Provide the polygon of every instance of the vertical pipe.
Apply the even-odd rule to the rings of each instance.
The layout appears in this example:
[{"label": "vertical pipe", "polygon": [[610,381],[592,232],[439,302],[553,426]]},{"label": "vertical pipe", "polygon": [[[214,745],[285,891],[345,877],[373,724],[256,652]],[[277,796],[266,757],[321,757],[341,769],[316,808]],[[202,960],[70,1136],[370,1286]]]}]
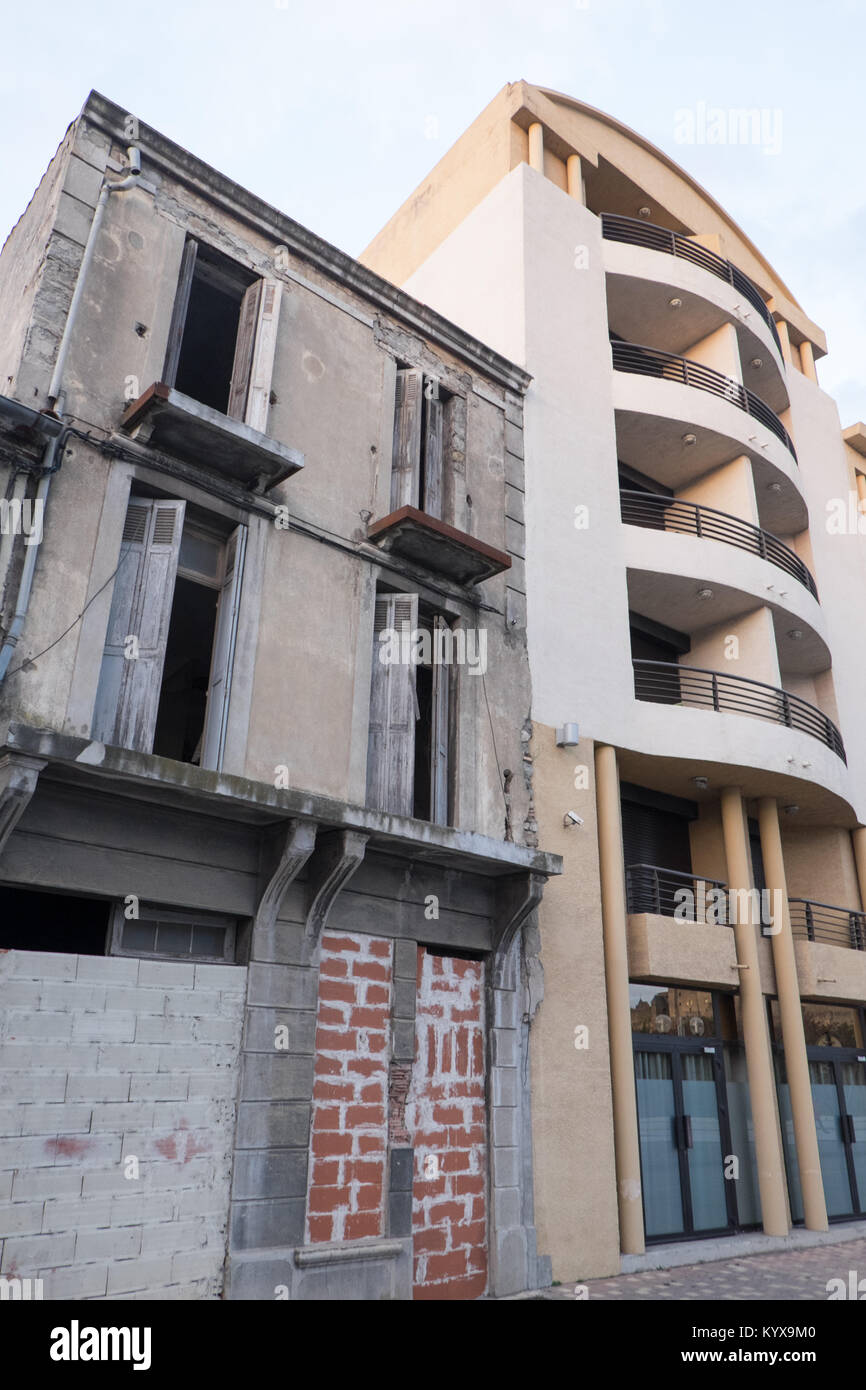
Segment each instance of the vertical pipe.
[{"label": "vertical pipe", "polygon": [[629,992],[626,913],[619,782],[615,749],[610,746],[596,746],[595,760],[602,914],[613,1108],[616,1174],[621,1244],[624,1253],[642,1254],[645,1248],[642,1204],[640,1159]]},{"label": "vertical pipe", "polygon": [[755,1149],[763,1225],[766,1234],[785,1236],[790,1232],[783,1156],[777,1119],[777,1102],[763,991],[761,985],[758,948],[754,923],[749,920],[750,912],[741,913],[741,903],[751,903],[751,871],[742,794],[738,787],[727,787],[721,791],[721,809],[730,901],[734,918],[733,925],[738,963],[745,968],[739,970],[739,987],[747,1072],[755,1139]]},{"label": "vertical pipe", "polygon": [[761,848],[767,886],[773,894],[774,912],[772,947],[783,1036],[785,1059],[806,1225],[807,1229],[828,1230],[828,1223],[821,1171],[797,972],[791,928],[784,862],[776,799],[763,796],[758,805]]},{"label": "vertical pipe", "polygon": [[528,133],[529,147],[529,163],[532,168],[543,174],[544,170],[544,155],[543,126],[538,122],[533,122],[529,127]]}]

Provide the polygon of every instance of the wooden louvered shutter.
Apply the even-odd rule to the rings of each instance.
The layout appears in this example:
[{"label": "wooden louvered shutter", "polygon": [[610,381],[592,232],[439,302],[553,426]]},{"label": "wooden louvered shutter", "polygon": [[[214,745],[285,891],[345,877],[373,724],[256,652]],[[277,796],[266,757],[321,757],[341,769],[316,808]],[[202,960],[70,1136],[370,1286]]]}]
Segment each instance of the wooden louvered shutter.
[{"label": "wooden louvered shutter", "polygon": [[[107,743],[138,751],[151,752],[153,743],[185,506],[183,502],[131,498],[124,526],[118,571],[115,580],[91,736]],[[138,657],[126,654],[126,644],[129,637],[137,637]]]},{"label": "wooden louvered shutter", "polygon": [[[431,800],[430,819],[435,824],[447,825],[449,809],[449,750],[451,666],[434,659],[433,670],[431,750]],[[433,627],[433,655],[439,650],[436,638],[437,632],[449,626],[441,616],[436,616]]]},{"label": "wooden louvered shutter", "polygon": [[242,300],[229,395],[227,415],[240,420],[245,419],[250,382],[257,325],[263,284],[262,280],[256,280],[246,291]]},{"label": "wooden louvered shutter", "polygon": [[231,535],[226,546],[226,565],[218,603],[213,651],[207,701],[206,719],[200,764],[204,768],[220,771],[224,754],[235,647],[238,623],[247,532],[245,527],[239,526]]},{"label": "wooden louvered shutter", "polygon": [[[379,636],[386,631],[414,633],[417,629],[418,595],[393,594],[376,597],[375,608],[368,753],[367,803],[371,808],[411,816],[413,811],[415,735],[417,708],[414,664],[402,660],[382,661],[381,656],[386,654]],[[407,637],[405,650],[412,649]]]},{"label": "wooden louvered shutter", "polygon": [[247,424],[262,433],[267,433],[270,399],[282,289],[279,281],[261,281],[263,287],[259,302],[245,419]]},{"label": "wooden louvered shutter", "polygon": [[419,506],[423,385],[423,373],[414,369],[398,369],[396,381],[395,414],[392,461],[391,504],[392,511],[407,505],[415,507]]},{"label": "wooden louvered shutter", "polygon": [[197,242],[188,238],[183,250],[177,290],[173,307],[162,379],[168,386],[174,386],[176,377],[197,255]]},{"label": "wooden louvered shutter", "polygon": [[428,377],[425,381],[425,425],[423,446],[424,454],[424,495],[420,502],[421,509],[430,516],[442,519],[443,471],[443,445],[444,403],[439,395],[438,382]]}]

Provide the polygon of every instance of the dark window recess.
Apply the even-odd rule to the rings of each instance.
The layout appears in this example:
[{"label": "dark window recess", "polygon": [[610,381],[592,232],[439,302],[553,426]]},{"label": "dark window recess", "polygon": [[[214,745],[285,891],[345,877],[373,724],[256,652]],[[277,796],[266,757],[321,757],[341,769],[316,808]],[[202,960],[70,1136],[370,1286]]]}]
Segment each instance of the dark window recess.
[{"label": "dark window recess", "polygon": [[188,240],[184,253],[171,325],[163,379],[167,385],[220,412],[243,419],[261,282],[239,265],[203,244]]},{"label": "dark window recess", "polygon": [[162,679],[153,749],[154,754],[186,762],[199,762],[201,738],[204,730],[218,598],[218,591],[178,576],[175,585]]},{"label": "dark window recess", "polygon": [[623,841],[626,866],[637,864],[649,864],[688,874],[692,872],[689,829],[689,820],[682,816],[624,800],[622,806]]},{"label": "dark window recess", "polygon": [[103,900],[0,886],[0,949],[36,951],[94,955],[106,955],[110,904]]}]

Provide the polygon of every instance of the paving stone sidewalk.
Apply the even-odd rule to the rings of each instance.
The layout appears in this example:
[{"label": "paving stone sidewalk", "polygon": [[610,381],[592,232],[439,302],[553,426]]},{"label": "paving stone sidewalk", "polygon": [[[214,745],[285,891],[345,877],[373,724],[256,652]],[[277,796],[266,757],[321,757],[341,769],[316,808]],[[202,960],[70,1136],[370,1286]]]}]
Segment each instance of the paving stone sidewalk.
[{"label": "paving stone sidewalk", "polygon": [[[842,1243],[718,1261],[585,1281],[590,1300],[686,1300],[799,1301],[828,1300],[827,1284],[830,1279],[842,1279],[848,1289],[850,1271],[856,1271],[858,1279],[866,1280],[866,1238]],[[530,1296],[536,1299],[574,1299],[576,1284],[567,1284],[545,1290]],[[865,1282],[860,1297],[866,1297]]]}]

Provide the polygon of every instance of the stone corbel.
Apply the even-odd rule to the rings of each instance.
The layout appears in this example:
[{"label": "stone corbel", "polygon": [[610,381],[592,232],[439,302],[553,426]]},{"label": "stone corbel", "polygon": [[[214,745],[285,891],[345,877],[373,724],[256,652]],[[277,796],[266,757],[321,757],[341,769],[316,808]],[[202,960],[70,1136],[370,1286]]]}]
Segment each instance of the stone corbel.
[{"label": "stone corbel", "polygon": [[308,907],[305,925],[305,951],[311,956],[317,949],[331,909],[338,894],[355,872],[363,860],[368,836],[354,831],[338,831],[323,837],[317,847],[311,864],[308,893]]},{"label": "stone corbel", "polygon": [[8,753],[0,757],[0,854],[35,792],[39,774],[46,765],[45,761],[21,755]]},{"label": "stone corbel", "polygon": [[259,901],[255,919],[255,928],[269,929],[274,927],[285,892],[312,854],[315,848],[317,828],[315,823],[293,819],[289,822],[278,850],[276,862],[272,867]]},{"label": "stone corbel", "polygon": [[545,882],[545,875],[530,872],[510,876],[502,881],[497,889],[496,916],[493,926],[493,987],[499,989],[514,989],[517,983],[510,965],[510,950],[515,937],[531,912],[540,904]]}]

